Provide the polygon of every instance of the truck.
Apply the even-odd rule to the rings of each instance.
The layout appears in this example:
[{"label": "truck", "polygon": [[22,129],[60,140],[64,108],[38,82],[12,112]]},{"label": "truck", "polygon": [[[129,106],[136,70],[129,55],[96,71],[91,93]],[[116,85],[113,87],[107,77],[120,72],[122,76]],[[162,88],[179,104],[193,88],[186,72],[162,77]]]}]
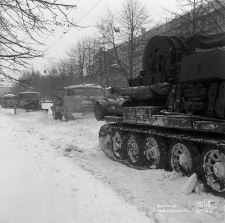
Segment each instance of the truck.
[{"label": "truck", "polygon": [[221,47],[225,47],[225,33],[204,36],[196,34],[188,38],[175,36],[154,36],[150,38],[144,50],[142,69],[137,77],[128,80],[129,87],[112,87],[111,92],[121,95],[125,99],[107,99],[95,101],[95,119],[107,122],[99,129],[99,140],[101,149],[113,159],[135,168],[162,169],[178,172],[182,175],[190,176],[195,173],[203,183],[207,191],[220,196],[225,196],[225,62],[225,50]]},{"label": "truck", "polygon": [[14,108],[14,106],[15,106],[17,102],[17,98],[15,94],[6,94],[2,96],[1,97],[1,107],[4,108]]},{"label": "truck", "polygon": [[39,92],[31,91],[23,91],[25,92],[20,92],[17,97],[17,99],[16,110],[21,112],[22,111],[28,112],[31,111],[36,111],[41,110],[49,112],[48,111],[48,109],[43,109],[42,107],[42,103],[41,99],[40,94]]},{"label": "truck", "polygon": [[51,108],[54,120],[62,120],[64,116],[66,121],[73,120],[77,118],[82,118],[84,114],[91,113],[94,111],[94,104],[95,100],[103,99],[104,98],[104,94],[103,89],[102,87],[96,84],[81,84],[77,85],[73,85],[61,88],[56,90],[52,92],[55,98],[55,100],[52,107]]}]

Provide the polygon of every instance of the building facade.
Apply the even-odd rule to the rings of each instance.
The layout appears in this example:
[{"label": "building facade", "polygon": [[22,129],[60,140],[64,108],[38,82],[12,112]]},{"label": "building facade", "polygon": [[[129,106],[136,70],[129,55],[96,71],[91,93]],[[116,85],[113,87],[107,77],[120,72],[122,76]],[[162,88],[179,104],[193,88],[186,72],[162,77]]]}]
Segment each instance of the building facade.
[{"label": "building facade", "polygon": [[[113,85],[122,87],[128,86],[128,80],[131,76],[133,78],[138,76],[143,69],[142,64],[143,56],[145,48],[150,38],[157,35],[164,36],[182,36],[185,38],[189,37],[197,33],[197,34],[208,35],[218,33],[225,32],[225,4],[222,5],[218,4],[207,4],[180,16],[177,16],[173,19],[146,32],[135,39],[133,44],[137,43],[134,52],[132,62],[131,64],[130,61],[129,41],[122,44],[116,47],[116,53],[114,49],[110,49],[105,52],[105,57],[104,66],[105,66],[103,78],[103,86],[109,86]],[[115,52],[120,60],[116,59]],[[124,73],[127,73],[126,78]]]}]

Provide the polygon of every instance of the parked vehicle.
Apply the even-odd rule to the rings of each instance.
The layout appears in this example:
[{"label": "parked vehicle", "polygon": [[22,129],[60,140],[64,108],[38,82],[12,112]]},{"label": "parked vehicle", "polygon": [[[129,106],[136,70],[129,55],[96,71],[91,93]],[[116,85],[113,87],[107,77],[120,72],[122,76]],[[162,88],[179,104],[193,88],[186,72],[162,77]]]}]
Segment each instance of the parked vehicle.
[{"label": "parked vehicle", "polygon": [[16,103],[17,103],[17,99],[16,95],[12,94],[7,94],[2,96],[1,97],[1,107],[3,108],[7,108],[7,107],[11,108],[15,107]]},{"label": "parked vehicle", "polygon": [[81,85],[74,85],[66,87],[53,91],[53,95],[55,96],[55,102],[54,102],[52,107],[51,107],[54,119],[58,119],[62,120],[63,117],[65,117],[66,121],[75,119],[76,118],[88,113],[93,112],[93,109],[95,100],[103,99],[104,97],[103,90],[101,86],[93,84],[83,84]]},{"label": "parked vehicle", "polygon": [[[95,116],[97,120],[104,120],[108,123],[101,127],[99,134],[101,149],[112,158],[135,167],[154,169],[169,169],[189,176],[194,173],[202,180],[207,190],[221,196],[225,196],[225,74],[225,50],[218,47],[225,46],[225,33],[208,36],[195,35],[187,39],[181,37],[153,36],[146,45],[143,57],[143,70],[138,77],[129,80],[129,87],[125,88],[115,87],[111,89],[112,93],[117,93],[122,96],[130,97],[126,99],[108,99],[96,101],[95,106]],[[197,52],[195,48],[199,48],[202,52]]]},{"label": "parked vehicle", "polygon": [[39,92],[29,91],[25,91],[27,92],[20,92],[18,95],[18,99],[17,108],[18,108],[22,109],[26,111],[30,111],[43,110],[48,111],[48,109],[42,109],[42,103],[41,99],[40,94]]}]

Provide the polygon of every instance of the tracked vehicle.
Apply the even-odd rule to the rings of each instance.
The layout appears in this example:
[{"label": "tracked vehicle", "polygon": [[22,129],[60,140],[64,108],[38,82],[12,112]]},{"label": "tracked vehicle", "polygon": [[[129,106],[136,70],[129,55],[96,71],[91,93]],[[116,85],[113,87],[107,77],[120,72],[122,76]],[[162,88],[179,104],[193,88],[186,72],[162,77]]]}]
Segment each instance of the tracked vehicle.
[{"label": "tracked vehicle", "polygon": [[208,190],[218,195],[225,196],[225,48],[225,34],[215,34],[208,36],[195,35],[189,38],[170,36],[154,36],[147,43],[143,56],[143,69],[138,77],[129,80],[129,87],[125,88],[112,87],[112,92],[120,95],[124,98],[99,100],[95,104],[95,116],[97,120],[104,120],[108,123],[101,127],[99,134],[101,149],[108,155],[115,159],[137,168],[162,169],[179,172],[185,175],[197,174]]}]

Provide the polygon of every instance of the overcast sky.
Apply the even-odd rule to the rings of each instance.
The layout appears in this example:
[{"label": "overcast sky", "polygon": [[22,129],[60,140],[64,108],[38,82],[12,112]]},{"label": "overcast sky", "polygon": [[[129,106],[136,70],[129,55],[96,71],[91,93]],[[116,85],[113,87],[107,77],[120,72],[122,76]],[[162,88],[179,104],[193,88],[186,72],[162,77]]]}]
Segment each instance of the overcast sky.
[{"label": "overcast sky", "polygon": [[[45,58],[35,59],[31,63],[35,70],[39,70],[43,75],[49,60],[50,57],[52,61],[56,61],[61,58],[64,58],[69,48],[75,44],[77,40],[84,36],[93,35],[95,31],[94,27],[97,20],[99,16],[103,14],[107,7],[113,10],[119,10],[122,4],[126,3],[126,0],[73,0],[74,3],[77,4],[77,9],[73,9],[72,11],[68,10],[68,17],[76,23],[81,26],[86,26],[89,28],[79,29],[74,27],[72,28],[52,27],[52,35],[48,35],[44,42],[46,45],[44,48],[40,47],[40,49],[47,49],[47,52]],[[150,17],[156,21],[160,21],[161,19],[166,17],[165,12],[162,7],[166,8],[170,10],[175,10],[176,6],[176,0],[140,0],[148,9],[150,13]],[[168,13],[167,18],[172,17]],[[65,31],[69,31],[66,34]],[[71,3],[71,0],[68,2]]]}]

